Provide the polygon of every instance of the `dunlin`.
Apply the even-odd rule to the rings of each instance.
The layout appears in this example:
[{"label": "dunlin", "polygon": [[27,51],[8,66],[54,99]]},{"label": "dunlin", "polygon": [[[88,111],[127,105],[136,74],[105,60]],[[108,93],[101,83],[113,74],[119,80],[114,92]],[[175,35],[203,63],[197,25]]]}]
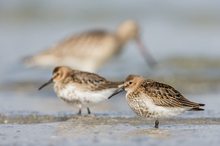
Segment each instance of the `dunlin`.
[{"label": "dunlin", "polygon": [[51,67],[60,66],[69,66],[75,69],[86,71],[95,72],[112,57],[120,53],[123,47],[128,41],[132,40],[136,41],[140,49],[141,53],[144,57],[149,65],[150,66],[155,66],[155,61],[144,46],[141,41],[139,33],[139,28],[137,22],[130,20],[128,20],[119,25],[115,32],[109,32],[102,30],[93,30],[77,34],[62,41],[56,45],[35,55],[30,57],[26,57],[24,60],[27,66]]},{"label": "dunlin", "polygon": [[142,117],[153,118],[155,119],[155,128],[159,128],[159,118],[164,118],[178,115],[184,112],[185,111],[198,111],[205,110],[199,107],[204,106],[204,104],[196,103],[191,101],[186,98],[178,91],[172,87],[166,84],[161,83],[151,80],[147,80],[140,76],[134,75],[129,75],[123,85],[119,85],[119,88],[108,98],[110,98],[116,94],[124,90],[127,92],[126,95],[126,99],[128,103],[128,104],[134,112],[138,115]]},{"label": "dunlin", "polygon": [[96,103],[97,103],[106,99],[115,91],[119,84],[123,83],[121,82],[113,82],[109,81],[102,77],[96,74],[87,72],[77,71],[79,70],[74,70],[69,67],[63,66],[58,66],[60,67],[56,67],[53,71],[52,77],[49,81],[42,85],[39,89],[40,90],[49,84],[54,82],[54,89],[58,97],[59,97],[66,102],[70,104],[76,105],[80,108],[78,113],[80,116],[81,112],[81,108],[83,107],[87,107],[88,114],[90,114],[89,104]]}]

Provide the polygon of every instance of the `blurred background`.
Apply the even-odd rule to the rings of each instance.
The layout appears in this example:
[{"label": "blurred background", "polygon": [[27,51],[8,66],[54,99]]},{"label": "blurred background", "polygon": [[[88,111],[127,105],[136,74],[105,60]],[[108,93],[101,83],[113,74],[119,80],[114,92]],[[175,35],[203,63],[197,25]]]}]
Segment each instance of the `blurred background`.
[{"label": "blurred background", "polygon": [[[48,88],[42,92],[38,92],[37,89],[41,84],[48,80],[51,74],[51,69],[31,68],[26,68],[22,62],[23,57],[35,54],[53,45],[67,37],[88,30],[100,28],[109,31],[114,31],[119,24],[125,20],[132,19],[139,23],[141,36],[144,43],[148,48],[152,56],[158,61],[158,65],[154,68],[149,68],[138,50],[136,45],[132,42],[128,43],[124,48],[122,53],[118,56],[113,57],[110,61],[98,70],[99,74],[113,80],[119,80],[123,79],[129,74],[139,74],[163,82],[170,84],[186,94],[192,94],[197,97],[215,94],[214,97],[217,97],[220,86],[220,81],[219,77],[220,73],[220,8],[219,10],[220,1],[213,0],[211,1],[187,0],[183,1],[164,0],[144,0],[134,1],[130,0],[124,1],[113,0],[109,1],[101,1],[95,0],[91,1],[47,0],[49,1],[39,0],[9,0],[7,1],[0,1],[0,33],[1,55],[0,59],[1,65],[0,92],[0,97],[2,105],[0,109],[8,111],[15,109],[24,110],[29,109],[23,104],[32,103],[30,105],[33,110],[48,111],[47,107],[42,108],[38,103],[42,101],[42,97],[48,96],[54,98],[44,98],[44,100],[51,100],[51,102],[56,102],[55,106],[60,103],[53,92],[52,88]],[[65,106],[59,106],[66,110]],[[36,103],[36,108],[32,105]],[[52,107],[49,110],[54,111]]]}]

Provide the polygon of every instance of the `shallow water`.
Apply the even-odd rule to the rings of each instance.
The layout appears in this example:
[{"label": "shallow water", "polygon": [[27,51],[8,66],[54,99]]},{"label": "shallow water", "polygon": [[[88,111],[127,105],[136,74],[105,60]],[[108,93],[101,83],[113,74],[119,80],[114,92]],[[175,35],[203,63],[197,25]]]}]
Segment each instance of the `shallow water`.
[{"label": "shallow water", "polygon": [[[219,57],[220,51],[220,24],[219,1],[203,1],[191,0],[166,2],[162,1],[141,0],[138,2],[129,0],[125,2],[116,0],[97,3],[97,1],[87,2],[82,1],[54,0],[50,2],[27,0],[18,1],[12,0],[10,1],[0,1],[0,45],[1,55],[0,60],[1,64],[0,81],[0,145],[4,146],[11,145],[31,145],[35,146],[70,145],[166,145],[172,146],[177,145],[205,145],[219,145],[220,127],[220,61]],[[153,79],[170,84],[180,91],[191,100],[207,104],[204,112],[187,112],[177,117],[170,119],[160,119],[160,129],[153,129],[154,120],[138,118],[129,108],[122,94],[98,105],[91,107],[92,112],[96,116],[86,116],[84,108],[82,117],[76,116],[77,108],[69,106],[57,98],[50,85],[40,92],[36,89],[49,78],[52,70],[34,68],[26,69],[21,62],[22,58],[40,51],[52,45],[59,40],[74,33],[98,27],[105,28],[112,30],[122,21],[128,18],[136,19],[140,23],[142,39],[158,62],[158,66],[153,69],[149,68],[132,42],[125,47],[122,54],[116,57],[99,70],[99,74],[113,80],[122,80],[129,74],[140,74]]]}]

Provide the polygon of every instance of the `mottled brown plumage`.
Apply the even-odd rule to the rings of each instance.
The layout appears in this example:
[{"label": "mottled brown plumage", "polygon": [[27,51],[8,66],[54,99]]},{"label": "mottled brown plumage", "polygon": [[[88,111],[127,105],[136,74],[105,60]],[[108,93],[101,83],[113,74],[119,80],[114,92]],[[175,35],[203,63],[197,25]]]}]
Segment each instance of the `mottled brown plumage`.
[{"label": "mottled brown plumage", "polygon": [[166,84],[161,83],[153,81],[146,80],[145,82],[144,80],[140,86],[140,90],[148,96],[150,96],[155,104],[155,105],[159,106],[168,107],[189,107],[193,109],[199,109],[201,105],[202,104],[200,104],[193,102],[192,102],[187,99],[178,91],[172,87]]},{"label": "mottled brown plumage", "polygon": [[92,103],[96,103],[104,100],[108,98],[117,88],[119,84],[122,84],[122,82],[115,82],[109,81],[102,77],[96,74],[77,70],[74,70],[69,67],[63,66],[59,66],[61,67],[56,67],[53,71],[53,75],[51,79],[46,83],[39,88],[40,89],[41,89],[50,83],[54,82],[54,89],[58,97],[59,97],[66,102],[71,104],[76,105],[79,107],[79,114],[81,114],[81,107],[83,106],[87,106],[88,113],[90,114],[90,111],[88,107],[88,104]]},{"label": "mottled brown plumage", "polygon": [[177,115],[185,111],[194,110],[196,111],[201,110],[205,110],[199,107],[204,106],[204,104],[196,103],[191,101],[186,98],[178,91],[172,87],[166,84],[158,82],[151,80],[147,80],[140,76],[134,75],[129,75],[124,83],[125,84],[123,84],[119,86],[121,87],[115,91],[117,92],[112,94],[114,95],[120,91],[119,89],[124,89],[127,92],[126,97],[128,103],[132,110],[138,115],[144,117],[152,118],[156,118],[155,127],[157,128],[159,124],[158,118],[164,117],[168,117]]}]

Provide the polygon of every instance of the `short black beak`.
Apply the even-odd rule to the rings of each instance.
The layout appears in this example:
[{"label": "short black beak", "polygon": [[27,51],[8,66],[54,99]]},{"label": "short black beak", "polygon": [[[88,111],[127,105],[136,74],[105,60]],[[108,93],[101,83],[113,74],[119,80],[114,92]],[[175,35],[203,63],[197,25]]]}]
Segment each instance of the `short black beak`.
[{"label": "short black beak", "polygon": [[143,44],[140,38],[138,36],[136,39],[137,44],[139,47],[140,51],[147,63],[151,68],[155,67],[157,64],[157,62],[148,51],[149,51]]},{"label": "short black beak", "polygon": [[37,89],[40,90],[46,86],[52,83],[53,81],[53,79],[50,79],[49,81],[44,84],[40,87]]},{"label": "short black beak", "polygon": [[123,86],[115,90],[113,94],[112,94],[107,98],[109,99],[119,93],[124,91],[124,87]]}]

